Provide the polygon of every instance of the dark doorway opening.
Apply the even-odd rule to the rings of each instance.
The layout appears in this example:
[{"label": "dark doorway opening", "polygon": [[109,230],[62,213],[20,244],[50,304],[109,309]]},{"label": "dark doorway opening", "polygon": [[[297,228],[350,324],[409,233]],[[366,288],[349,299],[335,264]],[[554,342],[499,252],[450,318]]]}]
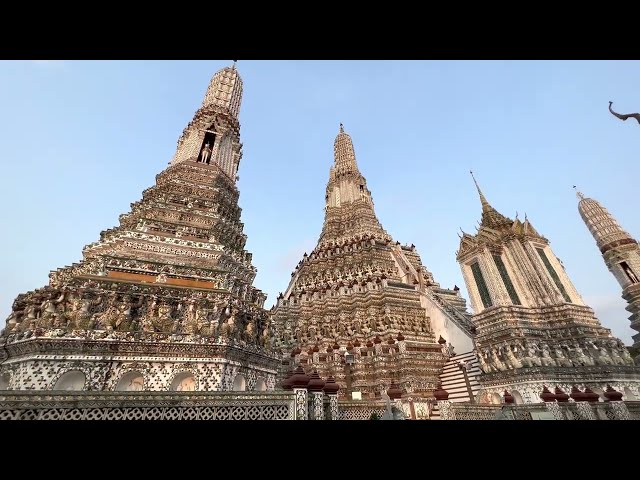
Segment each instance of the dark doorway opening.
[{"label": "dark doorway opening", "polygon": [[199,155],[197,161],[205,163],[210,164],[211,160],[212,152],[216,136],[212,131],[206,131],[205,136],[202,143]]}]

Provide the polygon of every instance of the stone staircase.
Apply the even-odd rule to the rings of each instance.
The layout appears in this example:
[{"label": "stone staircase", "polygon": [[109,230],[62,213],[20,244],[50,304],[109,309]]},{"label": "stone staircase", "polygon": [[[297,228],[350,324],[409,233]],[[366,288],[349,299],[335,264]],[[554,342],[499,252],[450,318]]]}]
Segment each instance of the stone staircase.
[{"label": "stone staircase", "polygon": [[[449,401],[453,403],[472,402],[480,389],[477,378],[481,373],[475,351],[469,352],[451,357],[445,365],[440,375],[440,380],[442,384],[442,388],[449,393]],[[431,411],[430,419],[435,420],[440,419],[440,414],[436,404]],[[465,370],[459,366],[467,365],[466,374],[467,380],[465,380]]]}]

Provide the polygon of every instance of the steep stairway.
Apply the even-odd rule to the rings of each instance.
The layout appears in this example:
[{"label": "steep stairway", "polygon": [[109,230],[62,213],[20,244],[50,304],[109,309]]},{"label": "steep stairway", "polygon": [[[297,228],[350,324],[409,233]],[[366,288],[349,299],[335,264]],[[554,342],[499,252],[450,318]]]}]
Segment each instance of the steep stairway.
[{"label": "steep stairway", "polygon": [[[442,384],[442,388],[449,393],[449,401],[453,403],[472,402],[480,389],[477,378],[481,373],[475,351],[471,351],[463,354],[452,356],[445,365],[439,377]],[[440,418],[439,410],[436,404],[431,411],[430,419],[435,420]]]}]

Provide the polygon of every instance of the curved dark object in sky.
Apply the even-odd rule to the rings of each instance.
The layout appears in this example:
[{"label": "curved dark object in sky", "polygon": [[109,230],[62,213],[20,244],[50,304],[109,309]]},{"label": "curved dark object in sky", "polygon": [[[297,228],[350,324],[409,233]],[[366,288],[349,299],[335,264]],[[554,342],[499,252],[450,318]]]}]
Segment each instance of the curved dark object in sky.
[{"label": "curved dark object in sky", "polygon": [[622,120],[625,121],[629,118],[635,118],[638,122],[640,125],[640,113],[622,114],[617,113],[612,110],[611,106],[613,102],[609,101],[609,110],[613,115]]}]

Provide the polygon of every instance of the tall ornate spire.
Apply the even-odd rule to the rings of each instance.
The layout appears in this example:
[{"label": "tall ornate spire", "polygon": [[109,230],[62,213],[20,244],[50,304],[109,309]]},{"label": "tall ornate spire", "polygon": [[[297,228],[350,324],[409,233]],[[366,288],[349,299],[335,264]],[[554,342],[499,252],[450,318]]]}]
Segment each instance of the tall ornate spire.
[{"label": "tall ornate spire", "polygon": [[[578,207],[581,216],[595,240],[602,254],[605,263],[622,288],[622,296],[628,303],[626,310],[633,314],[629,317],[631,329],[640,332],[640,249],[636,240],[620,226],[614,217],[597,201],[579,194],[580,199]],[[640,355],[640,333],[632,336],[634,343],[632,349],[635,356]]]},{"label": "tall ornate spire", "polygon": [[513,222],[512,220],[501,214],[490,205],[479,186],[472,171],[470,171],[472,177],[479,195],[482,207],[482,213],[481,226],[492,228],[498,228],[504,226],[510,226]]},{"label": "tall ornate spire", "polygon": [[344,130],[344,126],[340,123],[340,131],[336,137],[334,144],[334,164],[331,168],[329,181],[326,188],[325,205],[325,219],[322,233],[320,239],[320,244],[343,241],[359,236],[367,235],[381,239],[390,239],[389,235],[384,231],[375,214],[371,194],[366,185],[366,180],[359,171],[356,162],[354,146],[351,137]]},{"label": "tall ornate spire", "polygon": [[[262,307],[267,296],[252,285],[256,274],[251,253],[245,250],[246,239],[238,203],[239,193],[235,180],[241,153],[240,134],[237,116],[242,90],[240,77],[231,66],[213,75],[204,103],[185,130],[172,164],[157,175],[155,185],[145,189],[140,200],[131,204],[131,210],[119,216],[119,226],[100,232],[100,239],[83,248],[81,261],[50,273],[48,286],[18,296],[4,332],[0,334],[0,345],[29,339],[27,350],[11,352],[11,370],[16,364],[26,374],[12,377],[13,389],[68,389],[62,378],[71,371],[75,389],[102,390],[130,389],[131,381],[128,369],[134,350],[140,357],[140,384],[150,390],[220,390],[249,375],[258,375],[272,385],[279,362],[269,349],[268,313]],[[49,357],[34,361],[29,352],[47,350]],[[73,354],[83,373],[67,360],[67,354]],[[6,377],[6,362],[0,362],[0,378]],[[111,359],[106,378],[103,370],[106,355]],[[242,368],[237,370],[238,359],[242,359]],[[196,372],[208,372],[205,379]],[[180,340],[188,338],[189,347]]]},{"label": "tall ornate spire", "polygon": [[233,66],[223,68],[213,75],[204,98],[202,106],[195,114],[193,119],[184,130],[178,142],[178,147],[171,163],[176,164],[186,161],[195,161],[217,166],[233,183],[237,180],[237,174],[242,155],[242,145],[240,141],[240,125],[238,119],[243,90],[243,84],[234,62]]},{"label": "tall ornate spire", "polygon": [[633,244],[637,243],[618,223],[614,217],[596,200],[586,197],[578,191],[577,194],[579,199],[578,208],[581,216],[587,227],[596,241],[599,248],[603,254],[610,249],[625,244]]},{"label": "tall ornate spire", "polygon": [[[440,287],[422,263],[414,245],[400,245],[386,232],[375,215],[373,203],[365,179],[358,169],[352,140],[341,125],[334,146],[335,159],[326,188],[324,225],[317,245],[309,254],[305,253],[293,272],[289,285],[271,312],[278,347],[301,357],[296,362],[312,364],[322,376],[333,374],[345,393],[352,385],[366,397],[373,396],[394,381],[408,389],[412,396],[431,396],[438,372],[445,360],[440,347],[435,341],[436,333],[444,335],[464,352],[473,347],[465,300],[455,291]],[[359,360],[351,366],[351,371],[344,374],[339,362],[344,348]],[[374,364],[363,358],[372,348],[378,360]],[[437,319],[432,325],[430,318]]]},{"label": "tall ornate spire", "polygon": [[340,131],[335,140],[334,145],[334,153],[335,171],[337,175],[351,173],[355,173],[359,174],[358,168],[356,163],[355,152],[351,138],[348,134],[344,132],[344,127],[342,123],[340,125]]}]

